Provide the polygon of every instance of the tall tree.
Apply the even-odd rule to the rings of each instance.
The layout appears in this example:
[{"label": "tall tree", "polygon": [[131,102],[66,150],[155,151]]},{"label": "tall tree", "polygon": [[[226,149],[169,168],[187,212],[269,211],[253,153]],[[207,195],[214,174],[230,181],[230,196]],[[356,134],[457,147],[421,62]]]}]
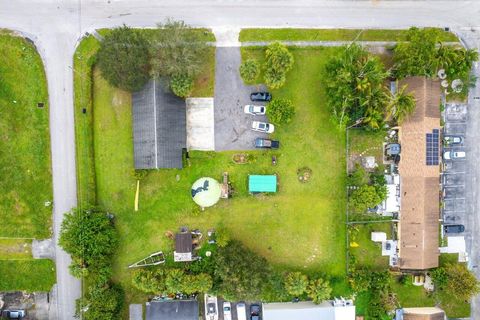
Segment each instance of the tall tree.
[{"label": "tall tree", "polygon": [[293,67],[294,59],[292,54],[285,45],[277,41],[270,44],[265,51],[266,60],[265,63],[265,82],[267,86],[273,89],[279,88],[283,86],[286,80],[286,75],[289,70]]},{"label": "tall tree", "polygon": [[414,96],[406,91],[407,87],[406,85],[399,89],[395,94],[391,95],[390,100],[388,107],[389,113],[392,118],[396,120],[399,125],[404,121],[406,117],[412,114],[415,110],[416,104]]},{"label": "tall tree", "polygon": [[480,283],[472,272],[468,270],[465,264],[457,263],[452,264],[448,264],[444,267],[447,275],[447,279],[445,285],[441,288],[450,295],[459,299],[464,300],[468,300],[472,297],[480,292]]},{"label": "tall tree", "polygon": [[183,21],[179,21],[167,19],[165,23],[158,23],[158,30],[155,34],[151,54],[152,73],[155,77],[166,76],[164,77],[185,76],[193,79],[199,72],[202,66],[202,62],[206,55],[208,47],[203,32],[193,29]]},{"label": "tall tree", "polygon": [[128,27],[124,26],[113,29],[102,39],[100,48],[97,54],[97,63],[102,75],[110,84],[123,90],[134,91],[141,89],[150,78],[149,73],[150,69],[149,58],[149,44],[147,40],[140,31]]},{"label": "tall tree", "polygon": [[259,300],[262,289],[269,274],[269,267],[267,261],[250,250],[246,248],[238,241],[232,240],[224,247],[218,248],[217,252],[214,259],[215,268],[214,275],[214,289],[222,295],[229,299],[246,300]]},{"label": "tall tree", "polygon": [[106,213],[94,210],[87,210],[73,209],[70,213],[66,214],[61,229],[59,243],[62,248],[68,253],[72,255],[72,263],[76,263],[83,268],[97,268],[109,263],[111,256],[115,250],[118,242],[118,236],[111,220]]},{"label": "tall tree", "polygon": [[327,102],[332,111],[333,118],[339,126],[344,127],[352,124],[358,121],[374,129],[381,128],[387,102],[387,97],[385,93],[385,89],[384,82],[388,74],[384,69],[383,65],[379,59],[368,52],[358,45],[353,44],[342,48],[339,54],[330,59],[327,63],[325,68],[326,74],[326,84]]},{"label": "tall tree", "polygon": [[436,45],[439,44],[440,32],[438,29],[430,28],[426,28],[420,29],[412,26],[406,33],[406,41],[397,44],[394,50],[395,69],[398,77],[417,76],[415,75],[431,77],[435,75],[437,71],[436,53],[437,53]]}]

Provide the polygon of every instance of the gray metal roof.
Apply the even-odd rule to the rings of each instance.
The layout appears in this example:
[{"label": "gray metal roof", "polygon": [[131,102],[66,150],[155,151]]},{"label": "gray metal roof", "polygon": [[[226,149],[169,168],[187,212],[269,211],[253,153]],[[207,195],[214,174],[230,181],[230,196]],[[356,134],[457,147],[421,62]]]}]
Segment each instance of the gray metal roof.
[{"label": "gray metal roof", "polygon": [[170,91],[161,81],[155,80],[150,80],[142,90],[132,94],[133,114],[134,161],[136,169],[177,168],[182,168],[182,149],[186,147],[186,108],[184,100],[173,95]]},{"label": "gray metal roof", "polygon": [[199,320],[199,309],[198,302],[194,300],[174,300],[172,301],[160,301],[150,302],[146,303],[146,320]]}]

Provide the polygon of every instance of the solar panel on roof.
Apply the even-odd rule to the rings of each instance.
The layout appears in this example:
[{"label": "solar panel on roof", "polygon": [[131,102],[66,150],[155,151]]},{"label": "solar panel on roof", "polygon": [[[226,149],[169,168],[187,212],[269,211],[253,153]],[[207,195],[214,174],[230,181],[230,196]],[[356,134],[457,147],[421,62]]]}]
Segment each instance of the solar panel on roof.
[{"label": "solar panel on roof", "polygon": [[439,163],[439,131],[438,129],[434,129],[433,128],[432,133],[427,133],[426,136],[426,165],[438,165]]}]

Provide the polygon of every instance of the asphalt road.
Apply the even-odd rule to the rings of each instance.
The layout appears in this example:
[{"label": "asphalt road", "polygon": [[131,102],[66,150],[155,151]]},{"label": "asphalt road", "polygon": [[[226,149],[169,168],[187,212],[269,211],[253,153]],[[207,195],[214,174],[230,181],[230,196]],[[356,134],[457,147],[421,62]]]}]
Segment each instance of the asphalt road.
[{"label": "asphalt road", "polygon": [[[136,27],[151,27],[168,17],[182,19],[194,26],[212,27],[226,30],[260,26],[347,28],[405,28],[412,25],[423,26],[447,26],[458,29],[465,27],[464,33],[470,38],[471,45],[478,48],[479,44],[477,33],[468,30],[479,25],[480,1],[353,1],[301,0],[294,1],[282,0],[144,0],[29,0],[0,0],[0,27],[19,31],[28,36],[35,42],[44,61],[47,76],[50,102],[50,120],[54,198],[54,239],[58,239],[58,232],[64,213],[76,205],[75,149],[73,111],[72,56],[78,39],[86,32],[98,28],[118,26],[124,23]],[[69,257],[57,246],[56,257],[58,292],[57,302],[58,306],[57,318],[64,320],[73,319],[75,298],[80,296],[80,282],[68,274]],[[474,161],[480,154],[480,145],[471,144],[470,149],[469,166],[472,177],[470,182],[472,201],[471,207],[477,231],[480,227],[480,199],[478,195],[477,178],[480,174],[479,163]],[[470,141],[478,141],[480,109],[477,99],[470,115],[467,135]],[[479,249],[478,239],[474,239],[471,246]],[[480,95],[478,86],[471,95]],[[475,301],[474,308],[480,305]],[[471,255],[472,260],[479,259]]]}]

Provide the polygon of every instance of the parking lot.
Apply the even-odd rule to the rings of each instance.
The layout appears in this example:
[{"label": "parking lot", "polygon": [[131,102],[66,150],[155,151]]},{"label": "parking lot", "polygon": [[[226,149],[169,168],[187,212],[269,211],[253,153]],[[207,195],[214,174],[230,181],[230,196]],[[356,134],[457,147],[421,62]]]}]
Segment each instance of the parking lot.
[{"label": "parking lot", "polygon": [[[238,72],[241,62],[240,47],[220,47],[216,49],[216,73],[214,105],[215,131],[215,151],[232,150],[245,150],[254,149],[254,141],[256,137],[266,138],[267,134],[256,132],[251,130],[252,121],[266,121],[266,116],[253,116],[244,113],[243,109],[246,104],[253,104],[249,97],[251,92],[264,90],[265,88],[261,86],[246,86],[240,77]],[[261,105],[265,104],[256,102],[254,104]]]},{"label": "parking lot", "polygon": [[[218,319],[220,320],[224,320],[223,305],[224,299],[220,298],[218,298],[218,312],[219,310]],[[237,315],[237,309],[236,307],[238,302],[231,302],[231,314],[232,320],[238,320]],[[261,302],[244,302],[246,307],[247,319],[250,319],[249,315],[250,313],[250,307],[252,304],[256,304],[261,306]]]},{"label": "parking lot", "polygon": [[[443,201],[442,216],[445,224],[465,224],[467,220],[466,214],[465,189],[466,159],[469,155],[467,153],[465,158],[454,159],[448,160],[443,158],[442,191]],[[467,115],[467,106],[463,104],[446,104],[445,109],[445,117],[444,136],[459,136],[463,137],[463,141],[458,144],[442,147],[442,158],[446,152],[453,151],[465,151],[465,139]]]}]

